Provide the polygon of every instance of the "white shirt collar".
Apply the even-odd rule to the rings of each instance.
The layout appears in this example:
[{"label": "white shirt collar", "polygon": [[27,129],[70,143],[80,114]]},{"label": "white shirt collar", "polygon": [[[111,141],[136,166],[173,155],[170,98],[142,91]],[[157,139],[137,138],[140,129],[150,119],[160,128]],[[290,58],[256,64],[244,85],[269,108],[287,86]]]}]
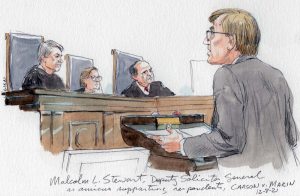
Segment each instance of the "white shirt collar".
[{"label": "white shirt collar", "polygon": [[145,91],[145,87],[141,86],[138,82],[136,82],[137,86],[141,89],[144,94],[149,95],[150,89],[150,84],[148,87],[148,91]]},{"label": "white shirt collar", "polygon": [[240,57],[239,55],[232,63],[233,64],[235,64],[238,60]]}]

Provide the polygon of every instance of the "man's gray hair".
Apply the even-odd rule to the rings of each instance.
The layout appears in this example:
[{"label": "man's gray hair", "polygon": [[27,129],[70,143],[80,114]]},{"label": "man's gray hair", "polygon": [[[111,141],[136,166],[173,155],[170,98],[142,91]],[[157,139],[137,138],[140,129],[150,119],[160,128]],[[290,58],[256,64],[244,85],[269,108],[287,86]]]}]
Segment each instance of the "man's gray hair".
[{"label": "man's gray hair", "polygon": [[39,45],[38,52],[38,60],[40,64],[41,62],[43,57],[48,57],[50,54],[53,48],[57,48],[62,52],[64,49],[62,45],[52,40],[48,40],[43,42]]}]

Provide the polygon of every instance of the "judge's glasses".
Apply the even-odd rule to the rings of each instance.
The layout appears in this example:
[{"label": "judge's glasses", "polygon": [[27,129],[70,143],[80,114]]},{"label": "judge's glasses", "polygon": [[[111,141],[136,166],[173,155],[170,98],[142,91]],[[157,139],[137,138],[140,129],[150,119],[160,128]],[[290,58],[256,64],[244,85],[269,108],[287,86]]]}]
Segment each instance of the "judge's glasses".
[{"label": "judge's glasses", "polygon": [[89,76],[91,77],[88,77],[94,81],[101,81],[102,79],[102,77],[100,76]]},{"label": "judge's glasses", "polygon": [[206,33],[206,41],[209,41],[213,39],[216,33],[217,34],[223,34],[227,36],[228,36],[232,35],[230,33],[220,32],[216,32],[211,30],[207,30]]}]

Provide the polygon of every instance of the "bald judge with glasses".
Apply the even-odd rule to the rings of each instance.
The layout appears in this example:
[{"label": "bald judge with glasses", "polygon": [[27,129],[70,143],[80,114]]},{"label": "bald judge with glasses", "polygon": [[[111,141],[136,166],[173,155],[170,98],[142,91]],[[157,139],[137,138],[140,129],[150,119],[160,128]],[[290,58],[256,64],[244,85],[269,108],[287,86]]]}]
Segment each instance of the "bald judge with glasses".
[{"label": "bald judge with glasses", "polygon": [[208,63],[215,65],[221,65],[214,75],[213,86],[213,93],[215,100],[215,106],[213,114],[212,123],[209,132],[193,137],[185,138],[175,130],[167,130],[170,134],[167,136],[155,136],[151,138],[157,141],[168,152],[179,152],[193,159],[204,157],[216,156],[220,164],[230,167],[246,165],[255,168],[268,163],[272,164],[274,168],[280,168],[287,163],[297,163],[298,160],[294,151],[296,147],[298,139],[298,132],[293,117],[293,98],[292,93],[282,73],[277,69],[263,62],[256,57],[258,50],[261,33],[255,18],[249,12],[239,9],[221,9],[212,13],[208,20],[213,24],[207,32],[203,43],[207,46]]}]

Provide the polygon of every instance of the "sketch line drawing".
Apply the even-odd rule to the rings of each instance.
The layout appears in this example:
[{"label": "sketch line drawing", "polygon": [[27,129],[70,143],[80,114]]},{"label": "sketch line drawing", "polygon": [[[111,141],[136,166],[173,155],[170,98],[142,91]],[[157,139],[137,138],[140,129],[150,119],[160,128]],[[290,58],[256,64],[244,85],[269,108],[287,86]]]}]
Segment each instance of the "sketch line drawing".
[{"label": "sketch line drawing", "polygon": [[[21,90],[15,87],[4,93],[6,105],[18,105],[21,110],[40,112],[40,140],[44,149],[55,154],[65,152],[62,163],[63,171],[81,173],[86,169],[121,162],[131,162],[138,165],[134,172],[144,172],[147,165],[155,169],[184,172],[188,174],[195,171],[218,169],[220,163],[232,168],[246,165],[254,169],[270,162],[277,170],[288,162],[287,156],[291,150],[297,165],[299,161],[293,149],[297,146],[298,132],[293,117],[293,96],[283,75],[280,71],[256,58],[260,39],[260,30],[254,17],[244,9],[219,9],[211,14],[208,21],[212,24],[203,39],[208,51],[208,64],[219,66],[213,78],[213,94],[208,96],[178,96],[159,81],[155,81],[152,67],[140,56],[114,49],[110,50],[113,57],[113,95],[103,94],[101,83],[102,78],[94,64],[94,59],[68,54],[64,57],[67,61],[66,86],[57,74],[63,62],[63,46],[52,40],[42,40],[31,56],[32,66],[26,73],[20,74],[20,78],[24,78]],[[194,72],[195,66],[207,63],[203,60],[190,60],[191,88],[196,95],[195,81],[199,78]],[[25,42],[13,50],[13,42],[7,42],[7,58],[20,49],[27,48]],[[11,75],[13,69],[9,65],[7,75],[7,84],[17,77]]]},{"label": "sketch line drawing", "polygon": [[[114,163],[119,162],[132,161],[136,161],[136,165],[138,165],[139,161],[139,159],[138,158],[135,158],[131,159],[127,159],[117,160],[109,161],[93,162],[84,162],[80,164],[79,173],[80,175],[82,172],[82,170],[83,166],[88,165],[96,164],[107,163]],[[137,173],[137,169],[133,172]]]},{"label": "sketch line drawing", "polygon": [[139,174],[140,173],[146,172],[148,159],[149,155],[149,150],[142,148],[131,148],[107,150],[68,150],[64,152],[62,163],[62,171],[65,173],[79,173],[77,174],[87,173],[83,170],[89,170],[90,167],[98,167],[100,170],[95,170],[100,173],[102,168],[104,174],[110,173],[112,174],[120,172],[124,168],[112,168],[106,167],[112,164],[119,164],[119,162],[124,162],[124,164],[132,163],[131,170],[132,168],[133,173]]}]

